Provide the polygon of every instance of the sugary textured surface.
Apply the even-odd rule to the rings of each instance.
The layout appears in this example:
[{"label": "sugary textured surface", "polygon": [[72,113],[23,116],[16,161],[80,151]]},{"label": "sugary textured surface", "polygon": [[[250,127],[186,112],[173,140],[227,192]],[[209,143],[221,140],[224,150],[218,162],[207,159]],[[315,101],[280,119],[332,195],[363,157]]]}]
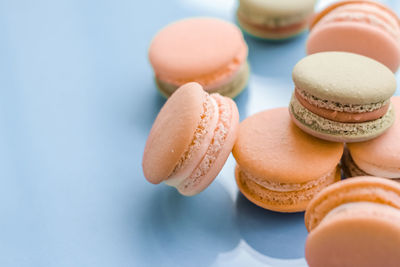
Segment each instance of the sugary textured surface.
[{"label": "sugary textured surface", "polygon": [[161,81],[172,85],[179,86],[185,83],[195,81],[200,83],[204,88],[207,91],[220,86],[232,80],[233,76],[246,61],[248,49],[241,32],[236,26],[230,23],[219,19],[211,18],[191,18],[178,21],[167,26],[157,33],[151,43],[149,51],[149,58],[154,70],[156,78]]},{"label": "sugary textured surface", "polygon": [[[235,175],[237,184],[240,190],[246,197],[250,201],[263,208],[270,210],[282,212],[297,212],[305,210],[309,201],[321,190],[325,187],[340,180],[340,171],[338,167],[336,167],[329,173],[313,181],[312,182],[312,186],[306,185],[301,185],[291,184],[295,190],[289,191],[283,191],[279,189],[275,191],[260,185],[259,181],[255,182],[252,176],[248,173],[241,169],[239,165],[236,166]],[[284,188],[288,184],[283,184]]]},{"label": "sugary textured surface", "polygon": [[211,141],[208,146],[208,148],[201,161],[198,165],[193,171],[190,176],[185,179],[181,184],[177,185],[178,190],[183,194],[189,195],[193,192],[194,188],[198,185],[203,176],[205,176],[212,166],[219,155],[222,149],[225,145],[225,140],[226,140],[231,128],[232,111],[230,105],[225,101],[223,97],[217,94],[210,95],[217,103],[218,107],[218,123],[213,133],[213,137]]},{"label": "sugary textured surface", "polygon": [[204,104],[207,96],[200,85],[196,83],[190,83],[183,86],[171,96],[161,109],[154,122],[147,140],[144,151],[142,164],[144,175],[149,182],[157,184],[168,178],[189,146],[192,142],[193,136],[200,123],[201,115],[204,111]]},{"label": "sugary textured surface", "polygon": [[392,98],[392,104],[395,110],[396,115],[394,124],[390,129],[378,138],[364,142],[352,144],[348,144],[348,148],[355,163],[361,168],[367,172],[391,172],[393,176],[387,178],[395,178],[400,177],[399,173],[400,173],[400,121],[400,96],[396,96]]},{"label": "sugary textured surface", "polygon": [[311,136],[305,133],[293,124],[288,113],[287,108],[277,108],[264,111],[251,116],[244,120],[239,127],[238,137],[233,150],[233,154],[240,168],[256,177],[263,178],[274,183],[303,183],[321,178],[322,177],[333,170],[339,162],[343,151],[343,144],[324,141]]},{"label": "sugary textured surface", "polygon": [[292,96],[289,109],[293,119],[297,126],[308,133],[322,139],[340,142],[358,142],[374,138],[384,133],[393,124],[395,117],[394,109],[390,105],[388,112],[383,117],[373,121],[358,123],[346,123],[329,120],[319,116],[313,113],[300,104],[296,98]]},{"label": "sugary textured surface", "polygon": [[324,189],[312,199],[307,208],[305,215],[305,224],[308,230],[311,231],[318,226],[318,225],[329,212],[335,208],[343,204],[353,202],[366,202],[364,201],[388,205],[398,209],[400,209],[400,184],[388,179],[373,177],[358,177],[356,178],[348,179],[334,184]]},{"label": "sugary textured surface", "polygon": [[386,205],[372,202],[364,202],[360,202],[343,204],[331,210],[324,218],[318,227],[313,230],[308,236],[305,247],[305,255],[307,262],[310,267],[314,267],[325,266],[329,267],[334,266],[346,267],[361,266],[365,267],[386,266],[394,267],[399,265],[400,259],[400,254],[397,252],[400,245],[400,209]]},{"label": "sugary textured surface", "polygon": [[[246,87],[248,80],[250,72],[250,68],[247,62],[241,66],[237,73],[234,74],[231,81],[230,81],[215,88],[209,90],[210,93],[218,93],[224,96],[234,98]],[[161,81],[156,78],[156,83],[162,95],[168,98],[178,87],[178,86]]]},{"label": "sugary textured surface", "polygon": [[311,54],[324,51],[344,51],[351,52],[367,56],[376,60],[384,64],[394,72],[397,70],[400,62],[400,46],[399,42],[400,30],[399,21],[395,13],[380,3],[369,1],[344,1],[331,5],[317,15],[312,23],[311,32],[307,44],[307,53]]},{"label": "sugary textured surface", "polygon": [[295,65],[292,75],[296,88],[297,88],[320,99],[345,104],[357,105],[374,104],[386,101],[394,94],[396,87],[396,82],[394,74],[386,67],[380,63],[364,56],[343,52],[324,52],[307,56],[301,60]]}]

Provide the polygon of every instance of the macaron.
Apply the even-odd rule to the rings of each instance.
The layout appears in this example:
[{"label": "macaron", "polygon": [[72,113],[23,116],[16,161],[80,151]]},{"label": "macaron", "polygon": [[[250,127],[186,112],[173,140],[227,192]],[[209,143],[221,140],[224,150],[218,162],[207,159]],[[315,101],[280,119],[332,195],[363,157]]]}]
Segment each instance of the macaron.
[{"label": "macaron", "polygon": [[237,20],[242,29],[249,34],[256,37],[264,39],[277,40],[287,39],[298,35],[306,30],[314,10],[315,0],[304,0],[300,1],[296,0],[282,0],[278,1],[274,0],[239,0],[239,6],[237,12]]},{"label": "macaron", "polygon": [[239,126],[238,136],[232,152],[237,162],[235,173],[236,181],[240,191],[248,200],[265,209],[281,212],[295,212],[304,211],[308,203],[316,193],[328,185],[340,180],[340,171],[338,165],[343,152],[343,144],[330,142],[318,139],[303,132],[292,122],[286,108],[277,108],[260,112],[245,119]]},{"label": "macaron", "polygon": [[326,51],[345,51],[360,54],[374,59],[385,65],[394,72],[398,69],[400,62],[400,22],[398,17],[391,9],[380,3],[371,1],[366,1],[354,0],[352,1],[342,1],[329,6],[316,15],[311,23],[310,30],[310,34],[306,45],[308,54]]},{"label": "macaron", "polygon": [[182,85],[189,82],[197,82],[203,86],[204,90],[210,93],[216,93],[233,98],[237,95],[246,87],[249,75],[249,66],[247,62],[248,49],[240,29],[231,23],[215,18],[188,18],[173,23],[160,30],[152,40],[149,50],[149,59],[154,71],[156,83],[161,94],[168,97],[178,88]]},{"label": "macaron", "polygon": [[393,124],[395,115],[393,106],[389,102],[396,89],[396,80],[394,74],[384,65],[372,59],[360,55],[344,52],[323,52],[308,56],[299,61],[294,68],[292,76],[295,86],[295,90],[290,103],[289,109],[293,120],[301,129],[310,134],[322,139],[339,142],[358,142],[372,139],[382,134]]},{"label": "macaron", "polygon": [[393,126],[387,131],[376,139],[358,143],[351,143],[347,145],[347,152],[343,157],[342,163],[344,171],[347,177],[351,177],[363,175],[372,176],[376,176],[394,179],[400,179],[400,100],[400,96],[394,96],[392,99],[392,105],[394,106],[396,114]]},{"label": "macaron", "polygon": [[352,267],[356,266],[371,267],[381,266],[390,267],[398,267],[400,262],[400,184],[386,179],[374,177],[358,177],[351,179],[347,179],[329,186],[321,191],[308,205],[305,215],[305,223],[309,233],[305,246],[305,257],[309,267]]},{"label": "macaron", "polygon": [[164,182],[168,185],[175,187],[183,195],[190,196],[200,193],[215,179],[230,154],[236,138],[239,121],[239,116],[236,104],[229,98],[216,94],[209,94],[197,83],[184,84],[169,98],[160,111],[156,118],[149,135],[145,146],[142,164],[144,176],[150,183],[157,184]]}]

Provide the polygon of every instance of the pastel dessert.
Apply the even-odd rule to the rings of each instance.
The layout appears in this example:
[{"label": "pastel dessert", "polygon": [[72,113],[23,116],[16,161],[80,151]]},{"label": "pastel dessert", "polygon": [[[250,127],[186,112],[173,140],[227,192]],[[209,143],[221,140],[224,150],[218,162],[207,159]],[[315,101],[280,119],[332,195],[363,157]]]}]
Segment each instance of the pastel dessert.
[{"label": "pastel dessert", "polygon": [[316,193],[328,185],[340,180],[340,171],[338,165],[343,152],[343,144],[330,142],[318,139],[303,132],[292,122],[286,108],[277,108],[258,113],[247,118],[239,126],[238,136],[232,152],[237,162],[235,173],[236,181],[239,189],[248,200],[261,207],[270,210],[282,212],[295,212],[304,211],[308,203]]},{"label": "pastel dessert", "polygon": [[218,93],[232,98],[237,95],[246,87],[249,75],[249,66],[247,62],[248,49],[241,32],[236,26],[228,22],[214,18],[191,18],[181,20],[173,23],[160,30],[152,41],[149,50],[149,60],[154,70],[156,83],[162,95],[169,97],[177,88],[186,83],[191,82],[197,82],[203,86],[204,90],[210,93]]},{"label": "pastel dessert", "polygon": [[216,177],[230,154],[236,138],[239,121],[239,114],[235,103],[229,98],[216,94],[209,95],[198,83],[188,83],[179,88],[168,100],[160,111],[152,127],[145,146],[142,165],[144,175],[150,183],[157,184],[164,182],[168,185],[175,187],[182,195],[191,196],[197,194],[206,188]]},{"label": "pastel dessert", "polygon": [[394,125],[387,131],[376,139],[358,143],[352,143],[347,145],[347,150],[343,158],[342,163],[345,174],[348,177],[361,176],[376,176],[400,180],[400,101],[400,96],[394,96],[392,99],[392,105],[394,106],[396,114]]},{"label": "pastel dessert", "polygon": [[347,179],[329,186],[321,191],[308,205],[305,215],[305,223],[309,233],[305,246],[305,257],[309,267],[352,267],[356,266],[371,267],[381,266],[390,267],[398,267],[400,262],[400,184],[386,179],[374,177],[358,177],[351,179]]},{"label": "pastel dessert", "polygon": [[311,54],[326,51],[345,51],[360,54],[369,57],[378,61],[385,65],[394,72],[398,69],[400,62],[400,21],[396,14],[389,8],[378,2],[354,0],[356,1],[342,1],[334,4],[328,7],[316,15],[313,20],[310,27],[310,34],[306,45],[308,54]]},{"label": "pastel dessert", "polygon": [[396,90],[396,80],[393,73],[387,67],[376,61],[360,55],[344,52],[322,52],[305,57],[297,63],[293,70],[293,79],[295,88],[289,108],[293,120],[303,131],[322,139],[339,142],[358,142],[372,139],[384,133],[394,123],[395,111],[389,100]]},{"label": "pastel dessert", "polygon": [[304,0],[300,1],[296,0],[239,0],[239,6],[237,12],[237,21],[243,30],[253,36],[264,39],[277,40],[287,39],[298,35],[306,30],[314,10],[315,0]]}]

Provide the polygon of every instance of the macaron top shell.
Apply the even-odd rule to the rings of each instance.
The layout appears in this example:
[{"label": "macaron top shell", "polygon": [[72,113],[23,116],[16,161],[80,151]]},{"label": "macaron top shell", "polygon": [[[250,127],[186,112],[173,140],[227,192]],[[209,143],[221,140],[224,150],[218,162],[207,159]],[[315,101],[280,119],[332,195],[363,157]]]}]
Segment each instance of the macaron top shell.
[{"label": "macaron top shell", "polygon": [[241,31],[234,25],[230,23],[219,19],[211,18],[190,18],[178,21],[171,24],[162,29],[154,38],[151,43],[149,51],[149,58],[157,77],[162,80],[174,84],[195,81],[199,82],[204,86],[207,81],[215,79],[215,76],[220,76],[229,75],[238,70],[247,57],[247,46],[243,38]]},{"label": "macaron top shell", "polygon": [[240,0],[240,4],[243,9],[251,12],[252,13],[259,13],[264,15],[275,16],[286,16],[295,15],[303,13],[308,13],[312,12],[314,8],[315,0],[304,0],[300,1],[296,0],[278,0],[280,1],[272,0]]},{"label": "macaron top shell", "polygon": [[302,183],[317,179],[332,172],[339,161],[343,151],[343,144],[324,141],[311,136],[305,133],[295,126],[292,122],[288,113],[287,108],[278,108],[261,112],[249,117],[242,122],[239,127],[238,137],[233,150],[233,154],[237,162],[241,169],[250,173],[254,176],[260,178],[264,178],[270,181],[280,183]]},{"label": "macaron top shell", "polygon": [[391,100],[395,110],[396,116],[395,122],[391,128],[382,135],[374,139],[368,141],[356,143],[352,143],[346,144],[349,150],[353,159],[357,162],[358,161],[366,162],[372,165],[385,168],[386,167],[391,168],[396,167],[400,173],[400,138],[400,96],[394,96]]},{"label": "macaron top shell", "polygon": [[400,184],[396,182],[387,179],[374,177],[358,177],[340,181],[325,188],[313,198],[307,207],[305,215],[305,224],[308,231],[311,231],[319,225],[324,218],[330,211],[343,204],[355,202],[370,202],[388,205],[395,208],[400,209]]},{"label": "macaron top shell", "polygon": [[396,80],[394,75],[387,67],[380,63],[367,57],[345,52],[323,52],[310,55],[298,62],[294,68],[292,76],[296,87],[320,99],[334,101],[343,104],[368,104],[381,102],[390,98],[396,90]]},{"label": "macaron top shell", "polygon": [[171,174],[183,154],[189,146],[192,140],[195,131],[201,118],[200,115],[203,110],[203,104],[206,98],[205,93],[200,85],[196,83],[190,83],[183,86],[171,96],[162,108],[156,118],[146,143],[143,158],[143,169],[145,176],[149,182],[157,184],[161,182]]}]

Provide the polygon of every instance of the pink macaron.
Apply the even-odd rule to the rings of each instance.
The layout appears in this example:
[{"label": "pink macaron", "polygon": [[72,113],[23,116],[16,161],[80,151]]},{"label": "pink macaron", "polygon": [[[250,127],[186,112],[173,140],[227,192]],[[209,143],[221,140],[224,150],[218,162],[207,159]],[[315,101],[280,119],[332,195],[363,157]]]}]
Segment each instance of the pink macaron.
[{"label": "pink macaron", "polygon": [[176,187],[181,194],[189,196],[195,195],[205,189],[215,178],[222,168],[232,149],[236,138],[239,121],[239,114],[235,103],[229,98],[216,94],[209,95],[198,83],[188,83],[179,88],[168,100],[160,111],[152,127],[145,146],[142,164],[144,175],[150,183],[157,184],[164,182],[169,185]]},{"label": "pink macaron", "polygon": [[394,72],[398,69],[400,62],[400,22],[396,14],[389,8],[379,3],[371,1],[354,0],[342,1],[331,5],[316,15],[313,20],[310,27],[310,34],[306,45],[308,54],[311,54],[326,51],[342,51],[360,54],[369,57],[378,61],[385,65]]}]

